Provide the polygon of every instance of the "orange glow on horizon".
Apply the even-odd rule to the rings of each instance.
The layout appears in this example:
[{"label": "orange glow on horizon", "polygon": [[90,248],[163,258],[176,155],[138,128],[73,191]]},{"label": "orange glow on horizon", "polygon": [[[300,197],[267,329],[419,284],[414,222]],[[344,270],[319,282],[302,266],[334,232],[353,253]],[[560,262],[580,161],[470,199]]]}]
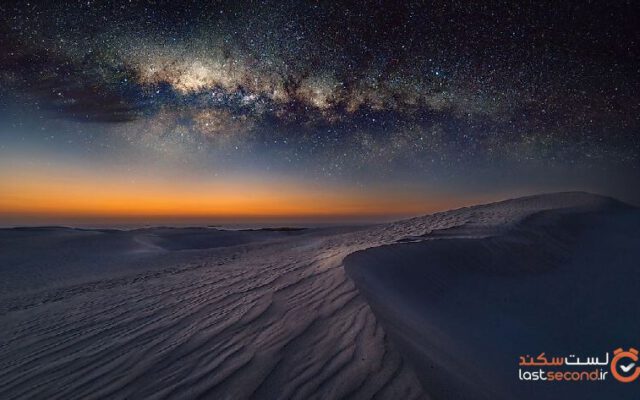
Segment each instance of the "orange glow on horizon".
[{"label": "orange glow on horizon", "polygon": [[380,217],[417,215],[452,207],[448,201],[429,201],[411,194],[340,187],[328,187],[299,180],[268,177],[242,176],[219,178],[188,177],[168,174],[155,176],[124,170],[110,169],[106,171],[57,164],[49,165],[14,163],[10,171],[5,167],[0,174],[0,215],[14,219],[27,215],[32,219],[55,217],[73,218],[124,219],[149,218],[158,219],[167,218],[245,220],[264,218],[333,219],[344,217]]}]

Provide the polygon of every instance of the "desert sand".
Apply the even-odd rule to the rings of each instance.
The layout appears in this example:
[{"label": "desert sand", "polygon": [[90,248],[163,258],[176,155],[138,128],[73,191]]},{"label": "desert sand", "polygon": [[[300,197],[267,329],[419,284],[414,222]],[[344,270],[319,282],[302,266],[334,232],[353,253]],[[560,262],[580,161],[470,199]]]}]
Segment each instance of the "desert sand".
[{"label": "desert sand", "polygon": [[[130,231],[51,228],[4,229],[0,231],[0,399],[150,398],[292,399],[542,398],[575,394],[576,386],[544,387],[517,383],[517,356],[544,348],[549,351],[598,351],[636,344],[640,323],[636,317],[640,301],[636,295],[615,296],[620,293],[639,293],[640,279],[636,270],[640,252],[640,215],[636,209],[608,198],[581,193],[566,193],[531,197],[450,211],[393,223],[364,228],[310,229],[299,231],[227,231],[199,228],[158,228]],[[603,393],[625,393],[612,383],[588,387],[583,398],[603,398]]]}]

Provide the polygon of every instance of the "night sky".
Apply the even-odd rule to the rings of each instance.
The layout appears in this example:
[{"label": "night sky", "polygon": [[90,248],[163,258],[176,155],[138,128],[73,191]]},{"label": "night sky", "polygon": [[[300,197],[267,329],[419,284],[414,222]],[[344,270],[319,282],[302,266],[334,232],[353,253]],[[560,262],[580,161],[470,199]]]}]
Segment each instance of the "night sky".
[{"label": "night sky", "polygon": [[640,5],[633,1],[597,2],[471,2],[135,1],[2,2],[0,6],[0,215],[8,224],[139,219],[146,221],[286,219],[345,220],[355,217],[378,219],[412,215],[484,201],[544,191],[588,190],[640,204]]}]

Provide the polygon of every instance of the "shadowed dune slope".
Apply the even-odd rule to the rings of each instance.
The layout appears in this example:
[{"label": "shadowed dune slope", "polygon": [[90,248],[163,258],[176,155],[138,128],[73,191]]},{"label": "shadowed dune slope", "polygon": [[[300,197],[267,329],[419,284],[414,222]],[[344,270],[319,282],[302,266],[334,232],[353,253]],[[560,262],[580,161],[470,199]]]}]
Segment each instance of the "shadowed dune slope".
[{"label": "shadowed dune slope", "polygon": [[563,383],[522,382],[518,380],[518,356],[544,352],[548,354],[601,356],[619,347],[637,346],[640,322],[638,318],[640,282],[640,211],[612,199],[581,193],[563,193],[533,197],[451,211],[434,218],[459,220],[452,226],[428,229],[422,234],[401,239],[398,243],[357,252],[345,258],[346,269],[391,337],[416,371],[427,394],[436,399],[477,399],[636,398],[637,390],[610,378],[605,382]]}]

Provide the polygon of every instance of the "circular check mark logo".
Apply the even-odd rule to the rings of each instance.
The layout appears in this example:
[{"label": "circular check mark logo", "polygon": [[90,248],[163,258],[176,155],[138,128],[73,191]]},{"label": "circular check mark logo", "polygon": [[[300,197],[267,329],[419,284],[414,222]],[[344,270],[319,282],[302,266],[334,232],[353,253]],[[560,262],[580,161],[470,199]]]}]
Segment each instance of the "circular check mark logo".
[{"label": "circular check mark logo", "polygon": [[627,351],[623,351],[623,348],[619,348],[614,351],[614,356],[611,362],[611,373],[619,382],[627,383],[635,381],[640,375],[640,366],[637,366],[639,358],[637,349],[631,348]]}]

